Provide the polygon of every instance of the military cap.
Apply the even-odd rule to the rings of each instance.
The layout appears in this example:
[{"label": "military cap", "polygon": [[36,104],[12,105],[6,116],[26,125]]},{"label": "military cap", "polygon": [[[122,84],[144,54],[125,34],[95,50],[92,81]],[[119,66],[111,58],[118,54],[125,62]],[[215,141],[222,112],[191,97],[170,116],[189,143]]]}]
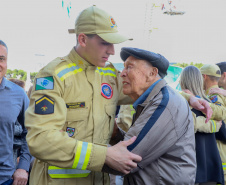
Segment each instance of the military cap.
[{"label": "military cap", "polygon": [[123,42],[127,40],[132,40],[132,38],[128,38],[127,36],[122,35],[118,32],[117,25],[113,17],[102,9],[98,8],[94,5],[82,11],[77,18],[75,22],[75,29],[68,29],[69,33],[74,33],[78,34],[82,33],[87,34],[96,34],[104,40],[109,43],[115,44]]},{"label": "military cap", "polygon": [[156,54],[156,53],[141,49],[128,47],[123,47],[121,50],[120,55],[122,60],[125,62],[128,57],[131,56],[132,56],[138,59],[145,60],[150,63],[151,63],[152,66],[158,68],[158,73],[163,79],[167,74],[167,70],[169,66],[169,61],[163,56],[159,54]]},{"label": "military cap", "polygon": [[207,64],[203,65],[200,69],[201,73],[206,75],[218,77],[221,77],[221,73],[220,69],[217,65],[213,64]]}]

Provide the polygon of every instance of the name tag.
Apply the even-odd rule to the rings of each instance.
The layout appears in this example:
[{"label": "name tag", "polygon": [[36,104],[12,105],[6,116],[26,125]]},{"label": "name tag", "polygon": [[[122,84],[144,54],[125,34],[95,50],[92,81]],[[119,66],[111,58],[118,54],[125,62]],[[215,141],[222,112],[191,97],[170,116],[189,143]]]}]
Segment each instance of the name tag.
[{"label": "name tag", "polygon": [[76,102],[74,103],[66,103],[66,107],[70,109],[84,108],[85,108],[85,102]]}]

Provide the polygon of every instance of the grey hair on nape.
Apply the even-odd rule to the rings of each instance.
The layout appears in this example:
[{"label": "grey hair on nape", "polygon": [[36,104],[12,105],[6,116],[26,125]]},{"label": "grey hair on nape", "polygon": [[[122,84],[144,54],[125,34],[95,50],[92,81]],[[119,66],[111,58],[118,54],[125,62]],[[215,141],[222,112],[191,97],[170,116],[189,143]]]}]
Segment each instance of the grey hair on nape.
[{"label": "grey hair on nape", "polygon": [[188,66],[184,68],[181,74],[180,81],[181,90],[182,89],[187,89],[192,92],[195,96],[198,96],[209,101],[210,101],[205,94],[203,88],[204,88],[203,79],[202,75],[200,71],[197,67],[193,66]]}]

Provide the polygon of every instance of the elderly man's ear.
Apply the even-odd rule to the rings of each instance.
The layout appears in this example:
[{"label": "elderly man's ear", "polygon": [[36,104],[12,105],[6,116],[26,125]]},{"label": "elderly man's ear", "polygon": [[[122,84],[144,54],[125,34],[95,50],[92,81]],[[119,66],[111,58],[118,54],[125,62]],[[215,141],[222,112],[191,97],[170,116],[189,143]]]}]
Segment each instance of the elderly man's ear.
[{"label": "elderly man's ear", "polygon": [[153,81],[153,79],[155,79],[157,77],[158,73],[158,68],[154,67],[153,66],[149,72],[149,74],[147,78],[147,82]]}]

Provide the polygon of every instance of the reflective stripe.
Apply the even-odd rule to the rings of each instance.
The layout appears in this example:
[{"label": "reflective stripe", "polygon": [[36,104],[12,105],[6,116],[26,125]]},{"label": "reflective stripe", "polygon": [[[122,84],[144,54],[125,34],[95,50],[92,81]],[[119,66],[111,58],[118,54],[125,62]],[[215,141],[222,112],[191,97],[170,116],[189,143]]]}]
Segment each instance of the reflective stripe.
[{"label": "reflective stripe", "polygon": [[68,168],[61,168],[53,166],[49,166],[48,170],[48,174],[49,174],[51,178],[74,178],[87,177],[89,175],[90,171],[88,170],[83,170]]},{"label": "reflective stripe", "polygon": [[92,146],[92,144],[90,143],[78,141],[78,142],[75,158],[74,163],[72,167],[73,168],[85,170],[87,167],[89,160],[91,152]]},{"label": "reflective stripe", "polygon": [[111,68],[103,68],[97,67],[96,72],[100,74],[101,75],[107,76],[107,75],[116,77],[115,69]]},{"label": "reflective stripe", "polygon": [[86,169],[88,165],[91,153],[92,147],[92,143],[83,142],[81,141],[77,141],[77,147],[76,151],[75,158],[72,168],[61,168],[53,166],[49,166],[48,171],[49,174],[51,178],[71,178],[86,177],[89,175],[90,171]]},{"label": "reflective stripe", "polygon": [[134,108],[133,109],[133,105],[130,105],[131,111],[131,115],[132,117],[135,112],[136,112]]},{"label": "reflective stripe", "polygon": [[222,163],[223,169],[224,170],[226,170],[226,163]]},{"label": "reflective stripe", "polygon": [[65,65],[56,70],[55,72],[57,75],[61,80],[62,81],[66,79],[68,77],[79,72],[83,71],[83,69],[78,67],[75,63],[71,63],[67,65]]},{"label": "reflective stripe", "polygon": [[213,120],[211,120],[212,124],[212,133],[216,132],[216,122]]}]

